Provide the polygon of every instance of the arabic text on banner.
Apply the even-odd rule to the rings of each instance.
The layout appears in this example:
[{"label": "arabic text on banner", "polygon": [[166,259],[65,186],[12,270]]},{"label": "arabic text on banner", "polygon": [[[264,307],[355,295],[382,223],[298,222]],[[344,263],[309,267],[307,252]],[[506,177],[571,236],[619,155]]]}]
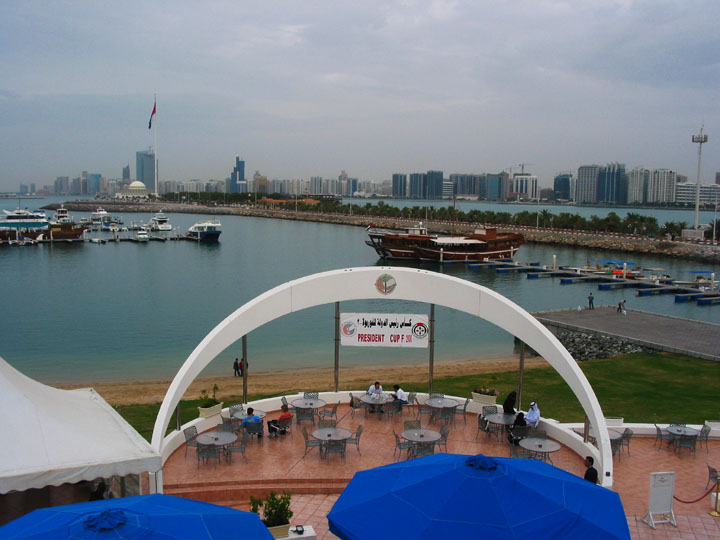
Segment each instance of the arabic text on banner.
[{"label": "arabic text on banner", "polygon": [[348,346],[412,347],[417,348],[427,348],[429,338],[429,327],[428,316],[423,314],[343,313],[340,318],[341,324],[340,329],[341,345]]}]

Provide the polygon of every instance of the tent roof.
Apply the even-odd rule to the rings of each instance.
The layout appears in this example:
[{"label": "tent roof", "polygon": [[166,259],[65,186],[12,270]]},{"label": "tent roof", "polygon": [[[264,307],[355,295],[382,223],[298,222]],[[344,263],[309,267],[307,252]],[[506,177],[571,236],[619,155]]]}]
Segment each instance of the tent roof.
[{"label": "tent roof", "polygon": [[160,470],[162,464],[160,455],[93,389],[61,390],[40,383],[22,374],[0,358],[0,409],[2,416],[3,443],[0,447],[0,494],[9,492],[105,477]]}]

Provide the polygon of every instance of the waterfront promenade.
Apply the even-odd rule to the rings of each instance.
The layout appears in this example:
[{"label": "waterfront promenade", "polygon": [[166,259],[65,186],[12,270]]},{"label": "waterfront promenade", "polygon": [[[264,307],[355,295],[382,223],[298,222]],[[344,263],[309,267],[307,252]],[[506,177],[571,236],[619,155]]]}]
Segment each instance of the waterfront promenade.
[{"label": "waterfront promenade", "polygon": [[618,338],[658,351],[673,352],[709,360],[720,361],[720,325],[629,309],[626,316],[619,314],[614,306],[600,306],[594,310],[584,309],[580,311],[575,309],[540,312],[532,314],[547,327],[565,329],[591,334],[595,334]]}]

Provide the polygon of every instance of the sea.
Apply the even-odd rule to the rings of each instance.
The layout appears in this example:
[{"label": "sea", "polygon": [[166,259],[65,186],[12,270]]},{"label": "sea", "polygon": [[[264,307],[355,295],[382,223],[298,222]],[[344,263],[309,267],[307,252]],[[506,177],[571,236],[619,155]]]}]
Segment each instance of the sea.
[{"label": "sea", "polygon": [[[219,216],[223,231],[218,244],[183,242],[53,244],[0,248],[0,356],[28,376],[50,384],[171,379],[192,351],[213,328],[242,305],[266,291],[289,280],[332,269],[386,265],[365,242],[367,232],[361,227],[237,216]],[[561,285],[558,279],[528,280],[525,275],[456,265],[417,263],[418,267],[462,278],[495,290],[530,311],[584,307],[592,290],[596,305],[615,305],[624,298],[629,308],[706,321],[720,324],[720,306],[698,306],[694,303],[675,303],[672,296],[637,297],[632,290],[598,291],[595,284]],[[267,371],[300,368],[332,367],[334,359],[334,305],[328,304],[282,317],[248,334],[249,370]],[[484,321],[450,309],[436,307],[435,362],[505,357],[514,354],[513,336]],[[660,267],[677,279],[692,280],[697,270],[720,272],[719,266],[603,250],[524,244],[515,260],[550,265],[555,254],[559,264],[585,265],[587,261],[622,260],[640,267]],[[341,347],[340,365],[364,366],[426,362],[428,349],[402,349]],[[341,303],[340,312],[429,313],[428,304],[383,299]],[[240,335],[237,342],[221,353],[200,375],[232,375],[232,361],[241,355]],[[171,224],[181,232],[209,215],[168,213]],[[670,221],[694,221],[694,211],[652,210]],[[50,197],[21,201],[22,207],[36,208],[64,200]],[[125,224],[147,222],[153,214],[120,214]],[[496,211],[523,211],[523,205],[497,205],[481,203]],[[0,199],[0,210],[18,207],[18,201]],[[602,215],[614,209],[593,209],[591,213]],[[90,215],[72,211],[76,219]],[[701,218],[710,222],[712,213]]]}]

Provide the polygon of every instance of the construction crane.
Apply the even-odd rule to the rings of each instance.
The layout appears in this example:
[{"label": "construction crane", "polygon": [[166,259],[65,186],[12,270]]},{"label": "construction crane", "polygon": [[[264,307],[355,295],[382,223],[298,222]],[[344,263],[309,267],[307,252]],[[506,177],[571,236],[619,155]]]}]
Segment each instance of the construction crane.
[{"label": "construction crane", "polygon": [[521,163],[517,165],[520,167],[521,167],[521,174],[525,175],[524,174],[524,170],[525,166],[533,165],[530,163]]}]

